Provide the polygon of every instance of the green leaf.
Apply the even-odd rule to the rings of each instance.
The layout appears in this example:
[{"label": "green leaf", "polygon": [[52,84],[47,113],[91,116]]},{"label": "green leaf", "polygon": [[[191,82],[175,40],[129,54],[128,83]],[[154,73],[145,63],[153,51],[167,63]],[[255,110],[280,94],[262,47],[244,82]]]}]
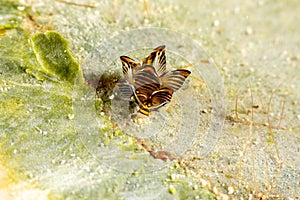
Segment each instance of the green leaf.
[{"label": "green leaf", "polygon": [[78,73],[79,68],[79,64],[75,61],[70,52],[69,49],[67,40],[62,37],[59,33],[55,32],[47,32],[45,33],[38,33],[32,36],[31,38],[33,49],[36,55],[36,57],[41,67],[39,70],[40,71],[47,75],[50,79],[67,81],[73,84],[76,77]]}]

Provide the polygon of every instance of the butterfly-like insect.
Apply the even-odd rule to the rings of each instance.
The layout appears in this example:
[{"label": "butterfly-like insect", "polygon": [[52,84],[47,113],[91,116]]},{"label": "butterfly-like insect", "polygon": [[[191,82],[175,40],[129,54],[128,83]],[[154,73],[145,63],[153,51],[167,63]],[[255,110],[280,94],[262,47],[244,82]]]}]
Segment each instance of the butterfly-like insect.
[{"label": "butterfly-like insect", "polygon": [[166,71],[166,58],[165,54],[166,50],[164,44],[154,49],[147,57],[142,59],[142,63],[137,62],[130,58],[126,56],[122,56],[120,57],[122,64],[124,78],[120,79],[117,84],[123,97],[124,98],[129,100],[134,101],[138,104],[139,108],[139,112],[145,115],[149,115],[150,111],[155,111],[162,107],[170,102],[173,94],[176,91],[182,86],[185,80],[191,73],[189,70],[181,69],[170,71]]}]

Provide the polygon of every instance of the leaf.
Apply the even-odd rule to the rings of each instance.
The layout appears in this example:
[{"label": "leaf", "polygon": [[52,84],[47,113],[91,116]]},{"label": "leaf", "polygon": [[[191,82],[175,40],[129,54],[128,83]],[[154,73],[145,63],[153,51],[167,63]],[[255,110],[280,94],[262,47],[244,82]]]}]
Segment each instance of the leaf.
[{"label": "leaf", "polygon": [[70,82],[72,85],[79,70],[79,65],[74,59],[71,55],[69,51],[68,43],[59,33],[55,32],[47,32],[45,33],[38,33],[32,36],[31,38],[33,49],[36,55],[36,57],[41,67],[40,71],[44,73],[51,79],[57,79]]}]

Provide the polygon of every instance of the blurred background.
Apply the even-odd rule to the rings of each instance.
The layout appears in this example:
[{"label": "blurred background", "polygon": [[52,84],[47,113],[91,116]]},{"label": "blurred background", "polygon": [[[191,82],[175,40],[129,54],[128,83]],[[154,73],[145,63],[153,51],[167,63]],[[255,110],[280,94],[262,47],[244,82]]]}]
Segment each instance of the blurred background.
[{"label": "blurred background", "polygon": [[[231,199],[300,199],[300,151],[299,144],[300,104],[299,100],[300,82],[300,3],[295,0],[282,1],[260,0],[248,2],[236,0],[224,1],[206,1],[192,0],[187,2],[166,0],[151,1],[145,0],[93,0],[26,0],[14,1],[2,0],[0,4],[0,118],[0,199]],[[197,154],[197,137],[193,146],[178,160],[170,163],[166,168],[150,173],[137,172],[128,174],[111,168],[95,158],[82,142],[81,137],[76,131],[72,103],[72,88],[60,81],[41,80],[32,66],[37,66],[41,63],[31,45],[32,35],[52,31],[60,33],[68,42],[70,53],[80,65],[105,42],[125,32],[149,27],[166,29],[183,35],[197,42],[207,54],[219,72],[226,94],[226,119],[224,123],[222,135],[210,155],[201,158]],[[130,146],[129,150],[147,153],[128,136],[116,133],[108,118],[100,129],[110,141],[117,137],[117,143],[112,142],[112,150],[121,143]],[[116,43],[106,48],[112,50],[120,48]]]}]

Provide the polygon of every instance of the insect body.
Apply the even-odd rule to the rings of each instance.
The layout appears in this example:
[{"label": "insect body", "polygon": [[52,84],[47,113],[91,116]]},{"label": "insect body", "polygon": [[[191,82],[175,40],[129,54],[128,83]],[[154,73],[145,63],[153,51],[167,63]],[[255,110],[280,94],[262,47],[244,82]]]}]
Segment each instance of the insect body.
[{"label": "insect body", "polygon": [[123,97],[129,100],[133,100],[138,104],[140,113],[147,115],[152,111],[157,110],[165,105],[170,102],[173,94],[176,91],[182,86],[185,80],[191,73],[189,70],[181,69],[170,71],[166,71],[166,65],[165,46],[163,45],[154,49],[147,57],[142,59],[142,64],[141,64],[126,56],[122,56],[120,57],[122,64],[124,78],[118,81],[118,86]]}]

